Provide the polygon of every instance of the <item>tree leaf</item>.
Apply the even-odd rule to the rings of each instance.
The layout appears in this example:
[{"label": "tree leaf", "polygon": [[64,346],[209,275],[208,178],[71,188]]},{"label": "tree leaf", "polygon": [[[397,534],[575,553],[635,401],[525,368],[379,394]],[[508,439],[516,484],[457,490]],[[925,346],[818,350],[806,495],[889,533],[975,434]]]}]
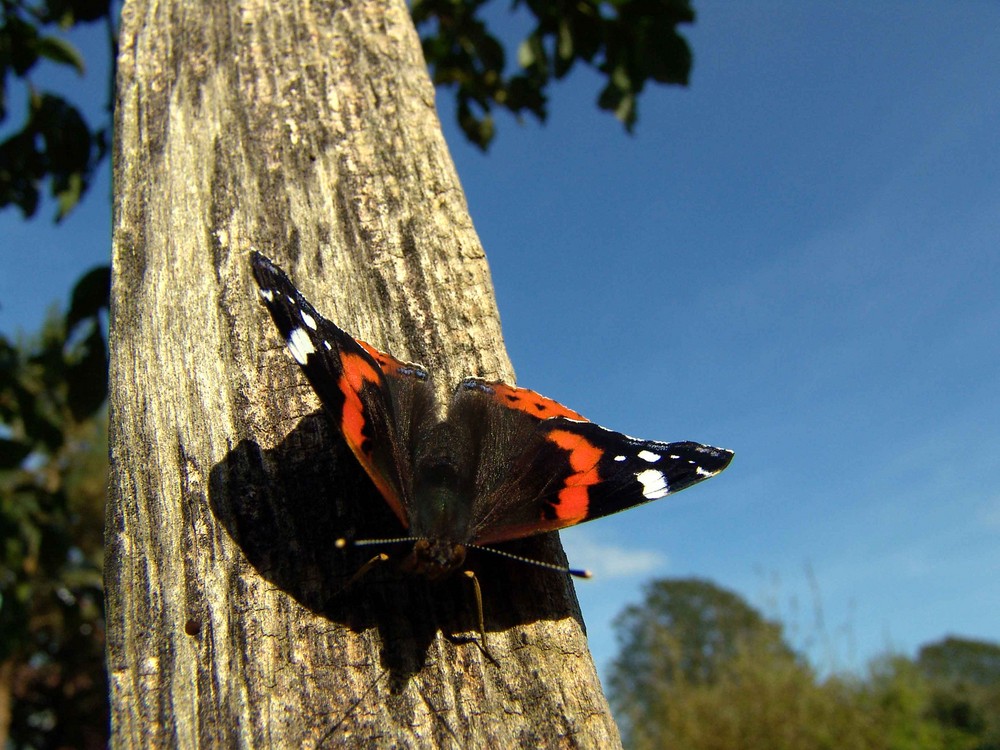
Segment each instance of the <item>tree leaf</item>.
[{"label": "tree leaf", "polygon": [[84,342],[84,356],[71,366],[68,373],[68,404],[74,418],[79,422],[91,417],[106,401],[108,389],[108,360],[106,346],[99,327],[95,325],[93,330]]},{"label": "tree leaf", "polygon": [[85,183],[84,176],[80,171],[67,175],[66,179],[54,185],[54,191],[58,206],[56,222],[61,221],[79,201],[82,195]]},{"label": "tree leaf", "polygon": [[558,30],[557,53],[557,59],[564,62],[572,62],[574,55],[574,43],[573,34],[568,19],[560,19]]},{"label": "tree leaf", "polygon": [[30,402],[25,404],[21,404],[21,418],[24,426],[24,430],[34,443],[43,445],[48,452],[53,453],[62,446],[66,438],[63,428],[41,412],[39,401],[32,396]]},{"label": "tree leaf", "polygon": [[38,32],[36,27],[26,22],[12,13],[8,15],[5,11],[5,22],[2,30],[5,49],[4,64],[12,67],[16,76],[23,77],[36,63],[38,59]]},{"label": "tree leaf", "polygon": [[85,66],[83,58],[73,45],[67,41],[53,36],[46,36],[39,39],[36,46],[39,55],[55,62],[74,67],[81,76],[85,73]]},{"label": "tree leaf", "polygon": [[536,31],[524,40],[519,49],[518,55],[520,66],[526,70],[536,71],[547,76],[547,55],[540,34]]},{"label": "tree leaf", "polygon": [[80,111],[61,97],[44,94],[32,119],[33,130],[44,140],[44,153],[51,181],[51,193],[58,198],[60,205],[56,220],[63,218],[74,205],[86,188],[89,175],[93,167],[91,155],[94,151],[94,139]]},{"label": "tree leaf", "polygon": [[86,273],[77,281],[72,293],[70,308],[66,317],[66,336],[68,337],[79,323],[86,319],[94,317],[103,309],[108,309],[109,305],[111,276],[109,266],[97,266]]},{"label": "tree leaf", "polygon": [[26,219],[33,216],[37,209],[39,198],[38,183],[44,175],[45,168],[42,157],[35,144],[31,133],[27,130],[23,130],[0,143],[0,208],[13,204],[18,206]]},{"label": "tree leaf", "polygon": [[68,28],[77,23],[97,20],[110,16],[110,0],[48,0],[44,4],[46,11],[44,15],[45,20],[58,23],[62,28]]},{"label": "tree leaf", "polygon": [[7,470],[17,468],[23,460],[31,451],[31,446],[23,442],[4,438],[0,438],[0,470]]},{"label": "tree leaf", "polygon": [[522,40],[517,53],[518,64],[525,69],[529,69],[534,64],[536,59],[535,54],[535,50],[531,37]]}]

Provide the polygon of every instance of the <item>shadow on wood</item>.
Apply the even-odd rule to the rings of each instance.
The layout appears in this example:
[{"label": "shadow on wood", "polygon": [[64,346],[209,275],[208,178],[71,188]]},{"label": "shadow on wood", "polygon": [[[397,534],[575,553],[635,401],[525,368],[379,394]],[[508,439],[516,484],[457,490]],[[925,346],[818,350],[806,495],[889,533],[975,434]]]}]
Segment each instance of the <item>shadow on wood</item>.
[{"label": "shadow on wood", "polygon": [[[400,686],[424,666],[430,645],[439,630],[459,648],[477,648],[476,608],[470,581],[458,574],[436,583],[399,571],[397,563],[409,553],[411,544],[339,549],[334,545],[338,538],[391,538],[407,534],[342,440],[332,435],[325,414],[318,412],[307,416],[273,450],[263,451],[254,442],[242,441],[211,471],[209,501],[215,516],[261,576],[309,610],[358,634],[374,628],[379,632],[381,666],[388,671],[392,684]],[[482,588],[486,634],[545,619],[563,619],[572,613],[566,602],[564,575],[472,550],[465,565],[476,573]],[[566,560],[553,534],[501,545],[503,550],[534,559],[562,563]],[[382,550],[390,555],[390,562],[375,567],[351,587],[346,584],[368,560]]]}]

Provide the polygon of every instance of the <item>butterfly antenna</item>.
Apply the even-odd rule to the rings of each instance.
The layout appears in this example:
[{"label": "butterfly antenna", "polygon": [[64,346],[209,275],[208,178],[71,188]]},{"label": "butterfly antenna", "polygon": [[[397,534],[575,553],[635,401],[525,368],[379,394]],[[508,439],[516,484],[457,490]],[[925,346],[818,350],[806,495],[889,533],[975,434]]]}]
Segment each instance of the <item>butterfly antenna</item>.
[{"label": "butterfly antenna", "polygon": [[396,538],[362,539],[356,539],[338,538],[335,542],[335,548],[342,549],[349,546],[359,547],[363,546],[384,545],[418,541],[418,538],[412,537],[400,537]]},{"label": "butterfly antenna", "polygon": [[[565,566],[526,557],[494,548],[467,543],[466,548],[479,550],[502,557],[560,573],[568,574],[576,578],[589,579],[593,575],[591,571],[584,569],[576,569]],[[400,537],[396,538],[358,539],[337,538],[335,545],[339,550],[349,546],[359,547],[364,546],[385,545],[420,541],[420,537]]]},{"label": "butterfly antenna", "polygon": [[525,557],[505,551],[489,547],[474,545],[466,545],[470,548],[483,551],[506,558],[557,572],[567,574],[579,578],[588,579],[592,577],[592,572],[585,569],[574,569],[569,567]]}]

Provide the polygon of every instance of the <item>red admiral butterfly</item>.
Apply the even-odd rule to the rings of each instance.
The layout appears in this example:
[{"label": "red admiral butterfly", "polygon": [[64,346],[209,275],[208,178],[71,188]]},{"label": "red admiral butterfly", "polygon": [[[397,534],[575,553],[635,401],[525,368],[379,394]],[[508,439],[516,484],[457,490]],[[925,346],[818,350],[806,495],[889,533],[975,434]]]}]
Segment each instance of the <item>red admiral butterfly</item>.
[{"label": "red admiral butterfly", "polygon": [[252,267],[262,297],[290,351],[338,427],[347,444],[415,543],[407,567],[432,579],[452,572],[463,564],[467,549],[557,530],[664,497],[720,473],[732,460],[733,452],[692,442],[665,443],[638,439],[603,428],[570,409],[531,390],[473,377],[462,380],[455,390],[443,421],[438,418],[429,373],[420,366],[398,360],[351,336],[321,316],[278,267],[260,253],[252,253]]}]

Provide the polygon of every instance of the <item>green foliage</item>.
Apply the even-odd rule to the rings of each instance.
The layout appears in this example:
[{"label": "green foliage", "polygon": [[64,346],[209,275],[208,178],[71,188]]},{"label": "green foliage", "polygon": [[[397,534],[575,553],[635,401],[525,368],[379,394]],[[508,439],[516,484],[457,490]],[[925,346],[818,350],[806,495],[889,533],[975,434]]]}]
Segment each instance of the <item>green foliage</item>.
[{"label": "green foliage", "polygon": [[[682,680],[690,684],[707,684],[716,680],[720,671],[751,638],[761,648],[781,658],[790,658],[792,654],[782,641],[780,626],[765,619],[737,595],[701,579],[667,579],[653,582],[646,587],[643,605],[628,607],[615,621],[621,651],[612,672],[623,678],[623,687],[637,683],[645,685]],[[648,654],[656,654],[656,659],[649,659]]]},{"label": "green foliage", "polygon": [[944,727],[951,737],[957,736],[978,738],[977,750],[1000,750],[1000,645],[955,637],[948,637],[938,642],[927,644],[920,649],[916,665],[932,686],[931,710],[936,720]]},{"label": "green foliage", "polygon": [[930,717],[930,685],[920,674],[914,663],[902,656],[892,655],[878,659],[870,666],[868,682],[858,692],[857,700],[878,729],[878,736],[872,739],[878,743],[870,746],[895,750],[929,750],[946,747],[943,728]]},{"label": "green foliage", "polygon": [[[507,53],[480,16],[486,0],[414,0],[410,9],[422,36],[424,53],[436,84],[455,88],[458,123],[469,140],[485,150],[496,134],[492,111],[497,106],[518,116],[527,111],[543,122],[547,115],[547,91],[552,81],[564,78],[579,61],[599,71],[605,82],[596,99],[599,107],[613,113],[630,133],[637,120],[637,101],[647,82],[687,85],[692,62],[691,50],[677,26],[695,21],[691,0],[514,0],[533,18],[533,28],[517,49],[518,72],[507,72]],[[11,75],[26,82],[25,120],[19,129],[0,141],[0,208],[16,205],[26,218],[36,214],[45,182],[58,205],[56,221],[66,216],[83,196],[108,149],[108,125],[93,127],[69,100],[51,91],[38,91],[31,85],[30,74],[43,60],[84,73],[84,59],[67,40],[45,32],[48,27],[68,28],[76,24],[103,21],[111,27],[111,0],[44,0],[35,4],[19,0],[3,0],[0,30],[0,124],[8,117],[8,80]],[[115,46],[111,32],[110,57],[114,60]]]},{"label": "green foliage", "polygon": [[107,128],[91,129],[80,111],[64,98],[52,92],[38,91],[31,85],[30,74],[43,59],[73,69],[82,75],[85,63],[78,51],[66,40],[43,32],[45,27],[57,24],[65,28],[79,22],[110,18],[109,0],[81,2],[74,0],[53,0],[47,3],[33,4],[11,0],[5,0],[0,28],[0,122],[5,121],[8,113],[8,78],[10,74],[25,81],[27,101],[25,120],[20,129],[0,142],[0,208],[10,205],[18,206],[26,218],[35,214],[39,203],[41,185],[48,179],[51,193],[58,203],[57,220],[61,219],[76,205],[89,183],[94,170],[107,153]]},{"label": "green foliage", "polygon": [[925,645],[920,649],[917,661],[921,669],[929,678],[939,681],[965,682],[984,687],[1000,687],[1000,645],[954,637],[948,637],[940,641]]},{"label": "green foliage", "polygon": [[[765,619],[738,596],[703,579],[657,580],[646,587],[643,605],[629,606],[614,622],[621,651],[611,667],[610,686],[611,701],[628,745],[635,748],[680,747],[702,735],[705,727],[712,727],[712,736],[721,740],[729,735],[721,729],[727,717],[733,717],[731,708],[720,712],[718,717],[707,716],[722,707],[714,702],[731,686],[746,689],[759,681],[756,674],[737,674],[734,666],[767,664],[766,674],[785,673],[784,680],[801,681],[798,675],[804,669],[782,639],[780,626]],[[741,744],[718,744],[706,735],[701,743],[690,747],[735,747]]]},{"label": "green foliage", "polygon": [[[692,580],[658,581],[647,587],[643,604],[627,608],[616,622],[621,650],[611,669],[610,697],[626,746],[639,750],[670,747],[674,750],[727,750],[731,748],[779,750],[820,750],[844,748],[863,750],[986,750],[1000,748],[994,729],[1000,715],[996,678],[990,682],[993,692],[970,693],[969,683],[950,679],[956,670],[967,674],[969,659],[977,667],[970,672],[981,676],[983,663],[990,665],[1000,646],[969,641],[956,644],[955,639],[925,647],[917,663],[899,655],[877,659],[863,678],[835,675],[822,680],[785,644],[779,625],[768,621],[739,597],[708,582]],[[928,659],[935,665],[932,675],[921,662]],[[950,675],[945,681],[934,675]]]},{"label": "green foliage", "polygon": [[422,37],[425,57],[430,67],[435,84],[456,88],[458,122],[469,140],[485,150],[494,136],[493,107],[500,107],[518,115],[526,111],[543,121],[547,114],[546,91],[552,80],[565,77],[578,61],[593,66],[607,80],[597,99],[598,107],[612,112],[630,132],[637,121],[637,98],[648,81],[686,85],[692,64],[691,48],[677,30],[679,24],[693,22],[695,14],[689,0],[580,0],[571,3],[560,0],[515,0],[514,7],[522,6],[531,14],[535,27],[521,43],[517,55],[520,72],[507,73],[505,51],[481,18],[480,11],[486,0],[414,0],[411,11]]},{"label": "green foliage", "polygon": [[[107,357],[100,312],[107,309],[109,291],[106,274],[91,272],[74,289],[72,325],[55,315],[33,340],[16,346],[0,335],[0,548],[0,676],[0,691],[15,702],[8,735],[15,747],[104,746],[107,732],[107,688],[103,662],[102,531],[107,477],[106,420],[102,412],[107,392]],[[0,742],[6,728],[0,725]]]}]

